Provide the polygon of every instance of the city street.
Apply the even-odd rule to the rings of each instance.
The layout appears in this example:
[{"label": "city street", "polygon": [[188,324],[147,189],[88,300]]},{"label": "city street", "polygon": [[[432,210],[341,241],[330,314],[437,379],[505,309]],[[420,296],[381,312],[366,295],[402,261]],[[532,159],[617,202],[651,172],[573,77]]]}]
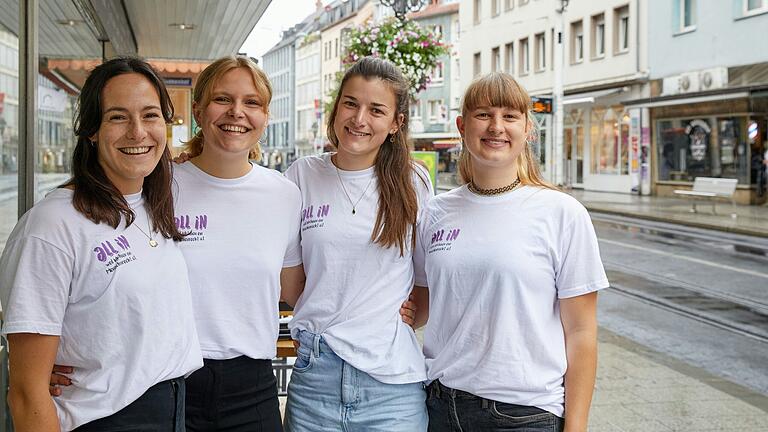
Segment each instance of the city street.
[{"label": "city street", "polygon": [[768,430],[768,290],[768,241],[764,239],[613,216],[592,212],[611,288],[600,293],[598,320],[601,328],[600,362],[591,430],[722,430],[745,431]]}]

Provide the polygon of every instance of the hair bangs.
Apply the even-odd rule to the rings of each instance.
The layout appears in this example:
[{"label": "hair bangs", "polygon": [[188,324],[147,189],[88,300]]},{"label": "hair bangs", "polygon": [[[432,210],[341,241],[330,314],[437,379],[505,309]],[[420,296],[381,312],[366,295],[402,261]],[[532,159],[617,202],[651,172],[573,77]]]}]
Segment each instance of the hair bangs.
[{"label": "hair bangs", "polygon": [[496,72],[481,77],[473,81],[467,89],[465,95],[462,105],[462,115],[466,116],[468,112],[481,107],[498,107],[511,108],[527,114],[531,106],[531,99],[527,93],[510,75]]}]

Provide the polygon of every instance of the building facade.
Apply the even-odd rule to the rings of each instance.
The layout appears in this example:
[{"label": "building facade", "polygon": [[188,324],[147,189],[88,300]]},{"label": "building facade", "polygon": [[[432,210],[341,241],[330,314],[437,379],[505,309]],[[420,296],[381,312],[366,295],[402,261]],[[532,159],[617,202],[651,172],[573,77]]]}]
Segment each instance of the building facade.
[{"label": "building facade", "polygon": [[295,134],[296,140],[297,158],[321,152],[324,144],[322,137],[322,99],[321,86],[322,82],[321,61],[321,38],[319,30],[313,28],[309,28],[304,31],[304,35],[298,38],[295,43],[296,63],[296,115]]},{"label": "building facade", "polygon": [[263,56],[263,69],[269,78],[272,85],[272,99],[269,107],[270,119],[266,132],[266,136],[262,138],[262,164],[271,168],[283,171],[295,157],[295,129],[295,42],[298,37],[298,30],[295,26],[283,33],[281,40]]},{"label": "building facade", "polygon": [[695,177],[721,177],[738,179],[736,201],[743,204],[765,202],[764,183],[759,183],[761,158],[766,149],[768,112],[768,44],[756,43],[768,28],[768,0],[734,0],[715,2],[696,0],[674,1],[651,0],[650,4],[648,37],[650,76],[650,97],[627,102],[627,106],[645,109],[650,115],[653,190],[660,195],[673,195],[674,190],[691,188]]},{"label": "building facade", "polygon": [[459,115],[461,92],[459,57],[460,42],[459,19],[459,2],[454,0],[433,0],[423,10],[409,16],[422,27],[429,30],[434,36],[450,46],[450,53],[442,57],[438,65],[431,72],[427,88],[418,94],[411,104],[410,121],[411,135],[416,150],[438,151],[438,175],[446,177],[440,183],[451,183],[455,181],[456,166],[460,141],[455,119]]},{"label": "building facade", "polygon": [[640,191],[642,182],[642,147],[644,143],[642,110],[631,112],[621,102],[648,96],[648,78],[646,2],[635,0],[607,0],[599,2],[570,2],[565,10],[561,11],[562,1],[498,0],[462,0],[460,9],[461,43],[461,85],[464,89],[475,76],[493,71],[509,72],[534,96],[549,98],[555,96],[557,82],[562,82],[562,120],[560,126],[556,122],[557,97],[553,106],[555,114],[538,114],[542,137],[536,148],[545,177],[558,184],[593,190],[631,193]]}]

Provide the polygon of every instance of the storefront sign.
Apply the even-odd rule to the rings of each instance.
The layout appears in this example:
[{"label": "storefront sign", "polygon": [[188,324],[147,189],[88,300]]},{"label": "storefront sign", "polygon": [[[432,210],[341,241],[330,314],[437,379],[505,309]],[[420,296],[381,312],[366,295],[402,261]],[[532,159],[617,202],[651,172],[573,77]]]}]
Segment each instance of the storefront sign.
[{"label": "storefront sign", "polygon": [[163,80],[167,86],[190,87],[192,86],[192,78],[178,77],[164,77]]},{"label": "storefront sign", "polygon": [[552,113],[552,98],[534,97],[531,97],[532,103],[532,108],[533,112],[538,113]]},{"label": "storefront sign", "polygon": [[711,128],[707,122],[703,120],[692,120],[686,128],[685,131],[689,138],[689,145],[692,159],[697,162],[701,162],[705,160],[707,154],[707,150],[709,142],[709,136],[711,132]]},{"label": "storefront sign", "polygon": [[432,183],[433,189],[436,189],[437,170],[438,152],[432,151],[412,151],[411,154],[412,158],[417,160],[423,162],[427,169],[429,173]]}]

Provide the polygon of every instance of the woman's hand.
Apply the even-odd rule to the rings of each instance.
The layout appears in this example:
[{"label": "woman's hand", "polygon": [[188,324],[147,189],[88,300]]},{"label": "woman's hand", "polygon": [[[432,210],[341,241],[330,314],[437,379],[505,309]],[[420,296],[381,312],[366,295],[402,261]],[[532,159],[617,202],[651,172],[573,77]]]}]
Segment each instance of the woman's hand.
[{"label": "woman's hand", "polygon": [[416,315],[418,308],[416,304],[413,300],[413,294],[410,294],[408,299],[402,304],[399,311],[401,316],[401,320],[413,328],[416,322]]},{"label": "woman's hand", "polygon": [[50,396],[60,396],[62,392],[60,386],[67,386],[71,385],[71,379],[64,374],[71,374],[73,371],[73,367],[70,366],[54,365],[50,378],[49,390]]},{"label": "woman's hand", "polygon": [[173,158],[173,162],[179,164],[186,162],[191,159],[191,156],[186,152],[181,152],[178,156]]}]

